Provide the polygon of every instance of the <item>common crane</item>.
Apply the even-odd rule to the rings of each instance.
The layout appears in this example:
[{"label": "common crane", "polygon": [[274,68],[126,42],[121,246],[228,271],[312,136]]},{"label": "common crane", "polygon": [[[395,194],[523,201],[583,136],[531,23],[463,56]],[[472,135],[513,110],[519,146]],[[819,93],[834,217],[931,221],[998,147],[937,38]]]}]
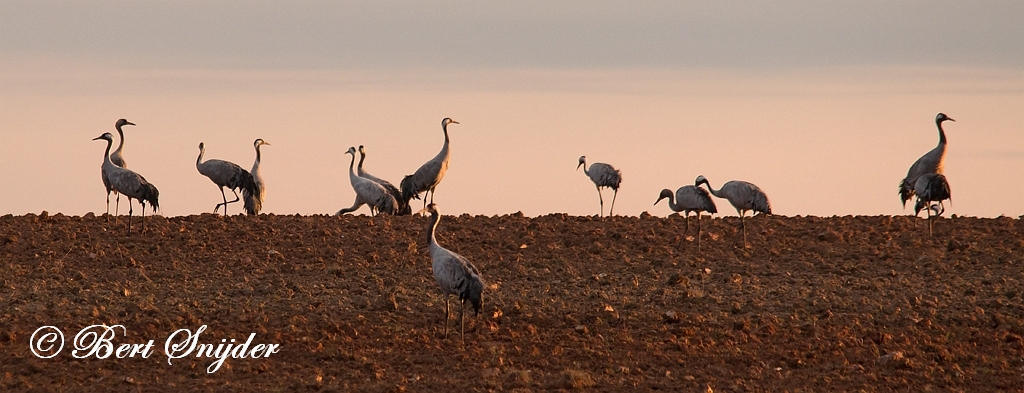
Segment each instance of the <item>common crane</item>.
[{"label": "common crane", "polygon": [[255,187],[255,193],[247,189],[243,188],[242,193],[244,207],[248,215],[258,215],[262,208],[262,204],[265,197],[265,185],[260,174],[260,167],[261,159],[260,146],[270,144],[261,139],[257,139],[253,142],[256,153],[256,157],[250,173],[253,179]]},{"label": "common crane", "polygon": [[714,196],[721,198],[727,199],[740,216],[744,242],[745,247],[747,243],[747,238],[745,228],[744,216],[746,211],[750,210],[754,212],[752,215],[758,213],[771,215],[771,208],[769,200],[766,194],[754,184],[748,182],[735,180],[727,182],[718,190],[713,189],[707,179],[702,174],[695,179],[695,186],[699,186],[703,183]]},{"label": "common crane", "polygon": [[142,231],[145,231],[144,221],[145,213],[145,205],[148,201],[154,211],[159,208],[159,192],[157,188],[136,172],[116,165],[110,160],[110,152],[113,142],[113,136],[108,132],[92,140],[104,140],[108,142],[104,155],[104,159],[101,169],[101,175],[105,184],[109,184],[112,189],[128,197],[129,207],[128,235],[131,235],[131,218],[133,211],[131,203],[131,199],[138,199],[142,207]]},{"label": "common crane", "polygon": [[[252,195],[257,195],[259,192],[252,175],[236,164],[227,161],[216,159],[210,159],[206,161],[202,161],[205,151],[204,143],[200,142],[199,147],[200,151],[196,163],[196,167],[201,174],[207,177],[219,187],[222,194],[223,202],[219,203],[215,206],[214,213],[216,214],[220,206],[224,205],[224,215],[227,216],[227,204],[237,202],[240,200],[236,189],[248,190]],[[224,191],[224,187],[228,187],[235,195],[235,199],[228,202]]]},{"label": "common crane", "polygon": [[700,250],[700,245],[701,227],[700,220],[701,212],[707,212],[713,214],[717,213],[717,208],[708,192],[704,189],[693,185],[687,185],[677,189],[674,195],[670,189],[663,189],[660,194],[659,199],[653,204],[656,205],[662,200],[667,198],[670,209],[676,212],[683,212],[685,223],[683,236],[680,240],[679,246],[682,244],[683,239],[688,231],[688,215],[692,212],[696,212],[697,220],[697,228],[698,232],[697,239],[698,250]]},{"label": "common crane", "polygon": [[404,198],[402,192],[391,183],[385,180],[372,175],[363,169],[363,163],[366,157],[364,146],[360,144],[359,149],[360,159],[357,168],[358,176],[374,181],[384,187],[395,199],[397,204],[396,207],[395,215],[406,215],[411,214],[411,208],[408,203],[409,201]]},{"label": "common crane", "polygon": [[601,209],[601,216],[603,216],[603,197],[601,194],[601,187],[607,187],[613,189],[613,200],[609,212],[609,216],[613,215],[614,204],[617,196],[617,191],[620,185],[622,178],[620,171],[608,164],[602,163],[592,163],[588,169],[586,165],[586,156],[581,156],[578,162],[577,171],[582,166],[584,172],[592,181],[595,185],[599,194],[599,198]]},{"label": "common crane", "polygon": [[339,210],[335,215],[339,216],[356,210],[365,204],[371,206],[371,215],[375,210],[380,213],[394,214],[397,203],[394,197],[381,185],[371,180],[356,175],[354,170],[356,150],[355,147],[350,147],[346,153],[352,155],[352,159],[349,170],[350,182],[356,194],[356,198],[352,207]]},{"label": "common crane", "polygon": [[944,163],[947,141],[942,124],[944,121],[956,121],[943,113],[938,113],[935,119],[939,135],[939,141],[937,146],[927,153],[919,158],[909,169],[906,177],[900,182],[899,191],[902,203],[906,208],[906,202],[914,196],[915,192],[915,188],[919,177],[928,174],[943,174],[944,170]]},{"label": "common crane", "polygon": [[[927,210],[929,229],[929,236],[932,236],[932,223],[934,219],[944,213],[944,206],[942,201],[949,199],[951,202],[951,192],[950,187],[945,176],[941,174],[926,174],[919,177],[915,184],[914,191],[917,197],[915,205],[915,216],[917,216],[922,209]],[[932,202],[938,202],[933,205]]]},{"label": "common crane", "polygon": [[420,192],[426,192],[423,196],[424,207],[427,203],[427,194],[430,194],[430,201],[432,204],[435,189],[444,176],[448,168],[450,155],[449,148],[449,138],[447,127],[450,124],[460,124],[450,118],[444,118],[441,123],[444,136],[444,143],[439,153],[432,159],[424,164],[414,172],[414,174],[405,176],[400,183],[403,197],[406,201],[418,196]]},{"label": "common crane", "polygon": [[427,229],[427,237],[428,247],[432,260],[432,271],[445,299],[445,339],[448,335],[448,322],[450,315],[449,295],[456,295],[460,303],[460,320],[462,340],[464,344],[464,308],[466,301],[470,302],[477,316],[482,308],[482,295],[485,285],[480,272],[468,259],[439,245],[436,240],[435,233],[440,219],[440,215],[434,203],[430,203],[426,208],[432,218]]},{"label": "common crane", "polygon": [[[123,168],[127,168],[127,166],[123,156],[124,136],[122,129],[123,125],[130,125],[134,126],[135,124],[130,122],[125,119],[120,119],[115,123],[115,127],[120,137],[119,144],[116,150],[110,154],[110,158],[113,164]],[[112,189],[106,182],[104,184],[107,190],[107,218],[109,221],[109,195]],[[120,193],[115,192],[116,199],[115,208],[115,222],[119,209],[119,199]]]}]

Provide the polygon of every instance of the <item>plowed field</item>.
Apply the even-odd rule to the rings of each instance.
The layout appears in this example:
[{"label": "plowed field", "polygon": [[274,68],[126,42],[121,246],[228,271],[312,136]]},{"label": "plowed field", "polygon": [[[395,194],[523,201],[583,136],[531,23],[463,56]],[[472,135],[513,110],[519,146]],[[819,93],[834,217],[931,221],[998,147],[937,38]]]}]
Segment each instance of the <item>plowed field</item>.
[{"label": "plowed field", "polygon": [[[116,224],[95,216],[75,217],[43,214],[0,218],[0,390],[77,391],[534,391],[558,389],[707,391],[849,391],[853,390],[946,391],[1024,390],[1024,228],[1022,219],[939,218],[932,238],[924,220],[907,217],[758,217],[748,221],[749,247],[743,247],[738,218],[704,219],[701,251],[693,238],[696,221],[678,249],[684,219],[651,217],[479,216],[443,217],[438,230],[439,243],[473,260],[487,281],[482,315],[467,314],[465,344],[459,339],[457,302],[453,301],[452,333],[444,339],[444,302],[432,276],[425,232],[427,217],[232,216],[146,217],[146,233],[126,236],[124,217]],[[255,332],[254,344],[280,344],[279,352],[263,358],[228,359],[215,373],[206,372],[215,359],[192,356],[168,361],[163,344],[176,331],[204,326],[199,343],[241,342]],[[74,358],[74,335],[94,324],[123,325],[113,344],[155,342],[149,358]],[[46,360],[30,352],[30,337],[41,326],[57,326],[66,337],[63,351]]]}]

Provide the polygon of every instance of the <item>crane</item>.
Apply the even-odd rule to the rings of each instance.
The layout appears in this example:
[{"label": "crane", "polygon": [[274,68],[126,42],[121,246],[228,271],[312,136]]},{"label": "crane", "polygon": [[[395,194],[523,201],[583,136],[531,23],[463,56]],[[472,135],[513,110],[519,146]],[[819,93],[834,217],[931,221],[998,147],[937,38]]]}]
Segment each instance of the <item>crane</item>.
[{"label": "crane", "polygon": [[396,215],[406,215],[411,214],[411,208],[408,203],[409,201],[404,198],[400,190],[391,183],[386,180],[376,177],[363,170],[363,163],[366,157],[364,146],[360,145],[358,150],[360,155],[360,159],[357,168],[358,176],[374,181],[384,187],[396,200]]},{"label": "crane", "polygon": [[710,192],[717,197],[727,199],[740,216],[741,226],[743,232],[744,246],[747,244],[747,239],[744,220],[745,212],[751,210],[754,214],[759,213],[770,215],[771,211],[770,203],[766,194],[754,184],[748,182],[735,180],[727,182],[718,190],[713,189],[707,179],[702,174],[695,179],[695,186],[699,186],[704,183]]},{"label": "crane", "polygon": [[[120,139],[118,147],[114,152],[110,154],[110,158],[113,164],[123,168],[127,168],[127,166],[123,156],[124,136],[122,128],[125,125],[130,125],[134,126],[136,125],[122,118],[115,123],[115,127],[119,135]],[[112,189],[106,182],[104,184],[107,190],[107,208],[108,222],[109,220],[109,195]],[[119,199],[120,193],[115,192],[116,199],[115,210],[115,223],[116,221],[116,215],[118,214],[119,206]]]},{"label": "crane", "polygon": [[394,214],[397,203],[394,197],[381,185],[371,180],[359,176],[354,172],[355,158],[356,151],[355,147],[350,147],[346,153],[352,155],[349,171],[350,182],[356,194],[356,199],[352,207],[339,210],[335,215],[339,216],[356,210],[365,204],[370,205],[372,215],[375,210],[380,213]]},{"label": "crane", "polygon": [[92,140],[104,140],[108,142],[104,155],[104,159],[101,169],[101,175],[105,185],[109,184],[110,188],[128,197],[129,207],[128,235],[131,235],[131,218],[133,211],[131,203],[131,199],[138,199],[142,207],[142,231],[145,231],[144,221],[145,213],[145,205],[148,201],[154,211],[159,208],[159,192],[157,188],[136,172],[116,165],[110,160],[110,152],[113,142],[113,136],[108,132]]},{"label": "crane", "polygon": [[668,189],[663,189],[660,194],[659,199],[653,204],[656,205],[662,200],[667,198],[670,209],[676,212],[683,212],[685,223],[683,238],[680,239],[680,246],[688,231],[688,215],[692,212],[696,212],[698,233],[697,238],[698,252],[700,249],[700,241],[701,229],[700,220],[701,212],[717,213],[717,208],[709,194],[705,189],[692,185],[687,185],[677,189],[673,197],[672,191]]},{"label": "crane", "polygon": [[430,202],[432,203],[435,189],[444,176],[448,168],[450,155],[449,150],[449,138],[447,127],[450,124],[461,124],[447,117],[442,120],[441,124],[444,136],[444,143],[439,153],[432,159],[424,164],[414,172],[414,174],[405,176],[400,183],[403,197],[406,201],[418,196],[420,192],[426,192],[423,197],[424,207],[427,205],[427,194],[430,194]]},{"label": "crane", "polygon": [[253,144],[256,152],[256,157],[250,173],[253,179],[255,187],[255,193],[243,188],[242,193],[244,207],[248,215],[258,215],[262,208],[262,204],[265,198],[265,185],[260,174],[260,165],[261,161],[260,146],[270,144],[261,139],[256,139]]},{"label": "crane", "polygon": [[[219,203],[215,206],[214,213],[216,214],[220,206],[224,205],[224,215],[227,216],[227,204],[237,202],[240,200],[236,189],[248,190],[252,195],[258,195],[259,191],[251,174],[236,164],[227,161],[216,159],[210,159],[206,161],[202,161],[205,151],[204,143],[200,142],[199,147],[200,151],[196,163],[196,167],[201,174],[207,177],[219,187],[222,194],[223,203]],[[227,201],[226,196],[224,191],[224,187],[228,187],[235,195],[234,201]]]},{"label": "crane", "polygon": [[613,215],[614,204],[617,196],[617,191],[621,182],[622,178],[620,171],[608,164],[602,163],[592,163],[588,169],[586,165],[586,156],[581,156],[578,162],[577,171],[582,166],[584,172],[592,181],[595,185],[599,194],[599,198],[601,209],[601,216],[603,216],[603,197],[601,194],[601,187],[607,187],[613,189],[613,199],[609,214],[610,216]]},{"label": "crane", "polygon": [[919,177],[926,174],[943,174],[944,170],[944,163],[947,141],[942,124],[944,121],[956,121],[943,113],[938,113],[935,120],[939,135],[939,141],[937,146],[914,162],[908,171],[907,176],[900,182],[899,193],[905,209],[906,202],[914,196],[915,192],[915,188]]},{"label": "crane", "polygon": [[440,215],[435,203],[431,203],[425,208],[432,218],[427,229],[427,237],[428,247],[432,260],[432,271],[445,299],[445,339],[448,334],[448,323],[450,315],[449,295],[456,295],[460,303],[460,319],[462,340],[464,344],[464,308],[466,301],[470,302],[477,316],[482,308],[482,294],[485,284],[478,269],[466,258],[439,245],[436,240],[435,233],[440,219]]},{"label": "crane", "polygon": [[[937,217],[942,215],[944,211],[944,206],[941,201],[948,199],[951,201],[951,192],[950,187],[945,176],[941,174],[932,174],[921,175],[915,183],[914,192],[918,198],[915,204],[915,217],[923,209],[927,210],[929,229],[929,236],[932,236],[932,221]],[[937,202],[937,204],[932,204],[932,202]]]}]

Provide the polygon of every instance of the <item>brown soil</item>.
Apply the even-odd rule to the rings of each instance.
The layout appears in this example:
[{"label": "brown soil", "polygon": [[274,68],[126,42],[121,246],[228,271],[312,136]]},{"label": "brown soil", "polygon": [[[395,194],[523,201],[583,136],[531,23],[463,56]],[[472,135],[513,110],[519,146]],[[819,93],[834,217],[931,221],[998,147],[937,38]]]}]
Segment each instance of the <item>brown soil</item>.
[{"label": "brown soil", "polygon": [[[0,390],[181,391],[189,390],[366,391],[602,390],[769,391],[938,390],[991,391],[1024,389],[1024,223],[1019,219],[946,218],[935,221],[935,237],[928,237],[925,220],[906,217],[759,217],[748,221],[750,248],[743,248],[737,217],[705,220],[701,252],[690,237],[677,249],[683,218],[542,216],[443,217],[438,241],[472,260],[488,280],[481,316],[467,317],[465,344],[459,339],[455,301],[450,338],[443,338],[444,302],[433,279],[425,243],[426,217],[234,216],[148,217],[146,234],[126,237],[124,221],[107,224],[102,217],[42,216],[0,217]],[[254,343],[282,343],[280,352],[261,359],[229,359],[217,373],[205,372],[214,359],[188,357],[167,364],[163,342],[178,328],[194,329],[209,325],[199,342],[213,343],[257,333]],[[74,359],[71,338],[85,325],[123,323],[128,333],[114,344],[156,342],[149,359]],[[68,344],[52,359],[39,359],[29,351],[30,335],[44,324],[61,328]]]}]

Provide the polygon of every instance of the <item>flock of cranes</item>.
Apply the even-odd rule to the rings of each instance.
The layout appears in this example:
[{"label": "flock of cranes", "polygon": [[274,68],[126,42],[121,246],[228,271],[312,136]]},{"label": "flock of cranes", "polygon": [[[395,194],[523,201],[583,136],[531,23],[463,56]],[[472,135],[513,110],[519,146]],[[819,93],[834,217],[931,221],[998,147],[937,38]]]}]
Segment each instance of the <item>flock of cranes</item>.
[{"label": "flock of cranes", "polygon": [[[424,208],[420,212],[430,214],[430,222],[426,232],[428,249],[432,260],[432,271],[445,299],[445,337],[447,337],[450,314],[449,296],[456,295],[461,304],[460,319],[463,342],[465,303],[469,302],[476,313],[480,312],[485,285],[481,273],[468,259],[439,245],[435,235],[441,217],[433,198],[437,187],[448,169],[450,156],[448,126],[460,123],[445,117],[441,123],[445,141],[438,154],[400,182],[400,188],[387,181],[369,174],[363,168],[366,155],[364,146],[350,147],[345,153],[351,155],[348,178],[357,196],[352,206],[338,211],[336,215],[347,214],[367,204],[372,214],[411,215],[410,200],[422,197]],[[726,182],[717,191],[703,175],[699,175],[692,185],[686,185],[673,192],[668,189],[662,189],[655,205],[666,198],[671,211],[683,213],[685,222],[683,239],[688,231],[689,213],[697,213],[697,246],[700,251],[701,224],[699,219],[702,213],[716,214],[717,208],[711,196],[726,199],[739,213],[744,247],[747,243],[745,216],[747,211],[764,215],[772,214],[768,197],[760,188],[749,182],[735,180]],[[899,194],[905,208],[907,201],[916,196],[915,215],[924,209],[928,214],[929,234],[932,230],[932,219],[944,213],[943,201],[951,199],[950,187],[943,173],[947,140],[942,125],[946,121],[955,121],[940,112],[935,119],[939,134],[939,144],[915,162],[899,185]],[[244,210],[252,216],[260,212],[265,195],[265,186],[260,174],[260,147],[270,144],[257,138],[253,143],[256,155],[252,169],[247,171],[235,163],[216,159],[203,160],[205,145],[200,143],[196,166],[199,173],[207,177],[221,190],[222,202],[215,205],[214,214],[223,206],[226,216],[228,204],[244,200]],[[129,202],[128,234],[131,234],[132,199],[138,200],[143,207],[142,224],[144,232],[145,205],[149,203],[154,210],[159,208],[159,191],[141,175],[128,169],[123,155],[124,139],[122,127],[133,124],[122,118],[114,125],[121,139],[112,153],[113,137],[109,131],[94,139],[107,141],[101,168],[102,181],[107,192],[107,216],[109,221],[109,194],[116,192],[115,219],[120,195],[125,195]],[[584,173],[595,185],[599,194],[600,213],[603,217],[602,188],[611,188],[614,192],[609,214],[613,214],[614,204],[622,178],[621,172],[609,164],[593,163],[588,168],[585,156],[580,156],[577,169],[583,168]],[[226,199],[225,186],[236,196],[231,202]],[[360,154],[357,170],[355,154]]]}]

